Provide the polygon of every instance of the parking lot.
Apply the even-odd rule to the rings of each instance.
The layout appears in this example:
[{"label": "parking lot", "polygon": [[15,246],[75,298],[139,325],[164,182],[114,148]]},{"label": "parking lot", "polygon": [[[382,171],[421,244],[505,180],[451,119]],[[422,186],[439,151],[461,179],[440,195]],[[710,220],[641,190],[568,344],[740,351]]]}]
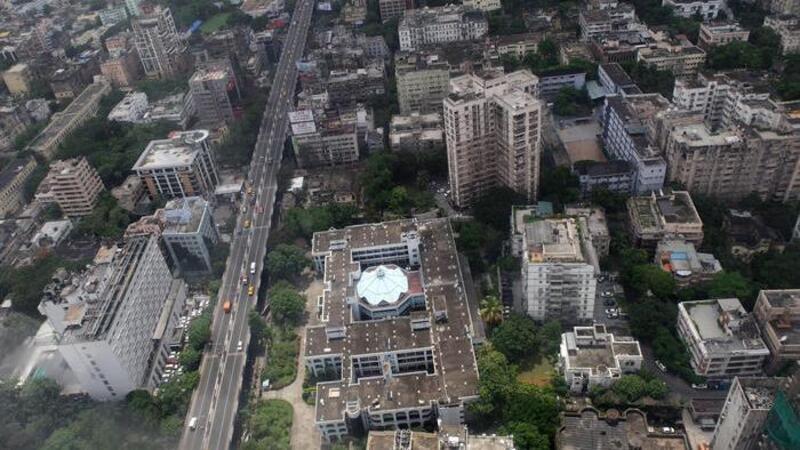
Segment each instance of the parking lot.
[{"label": "parking lot", "polygon": [[181,337],[173,344],[165,365],[161,380],[162,384],[168,382],[174,377],[183,373],[184,369],[180,363],[180,357],[182,350],[188,342],[188,330],[193,320],[200,316],[209,305],[211,299],[206,295],[196,295],[187,298],[183,311],[176,327],[176,334]]}]

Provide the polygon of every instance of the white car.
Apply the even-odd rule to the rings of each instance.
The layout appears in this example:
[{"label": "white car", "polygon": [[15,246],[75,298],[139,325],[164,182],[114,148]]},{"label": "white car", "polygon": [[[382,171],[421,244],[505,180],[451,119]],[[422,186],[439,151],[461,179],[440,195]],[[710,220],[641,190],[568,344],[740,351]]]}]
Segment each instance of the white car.
[{"label": "white car", "polygon": [[662,427],[661,431],[664,433],[671,434],[675,433],[677,431],[672,427]]},{"label": "white car", "polygon": [[238,341],[237,347],[237,351],[242,351],[243,347],[243,343],[242,341]]}]

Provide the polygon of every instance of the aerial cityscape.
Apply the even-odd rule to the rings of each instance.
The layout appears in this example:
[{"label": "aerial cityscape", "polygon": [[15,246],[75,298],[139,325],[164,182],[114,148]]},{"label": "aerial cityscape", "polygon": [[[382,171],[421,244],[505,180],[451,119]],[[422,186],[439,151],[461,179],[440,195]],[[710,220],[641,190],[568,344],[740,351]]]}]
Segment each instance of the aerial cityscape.
[{"label": "aerial cityscape", "polygon": [[800,450],[800,0],[10,0],[0,3],[0,411],[0,450],[106,450]]}]

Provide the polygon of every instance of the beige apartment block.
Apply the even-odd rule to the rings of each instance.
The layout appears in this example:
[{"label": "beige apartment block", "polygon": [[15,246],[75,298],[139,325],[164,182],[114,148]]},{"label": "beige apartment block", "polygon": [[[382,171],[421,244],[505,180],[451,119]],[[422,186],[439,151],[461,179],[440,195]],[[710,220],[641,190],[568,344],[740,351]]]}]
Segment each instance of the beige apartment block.
[{"label": "beige apartment block", "polygon": [[449,63],[437,54],[425,54],[413,52],[407,53],[399,53],[395,58],[395,71],[398,100],[401,114],[408,115],[413,112],[428,113],[441,111],[443,98],[447,95],[450,76]]},{"label": "beige apartment block", "polygon": [[504,185],[524,195],[530,200],[537,198],[541,144],[541,102],[534,96],[538,89],[538,78],[525,69],[504,75],[499,69],[455,78],[450,82],[450,93],[444,100],[444,117],[449,169],[449,180],[454,202],[459,207],[467,207],[493,186]]},{"label": "beige apartment block", "polygon": [[0,172],[0,218],[5,218],[14,212],[24,204],[23,188],[27,180],[38,164],[33,157],[29,157],[25,159],[18,159],[10,161]]},{"label": "beige apartment block", "polygon": [[55,161],[51,166],[50,170],[44,182],[49,189],[52,196],[64,214],[70,217],[82,216],[90,214],[99,196],[105,188],[97,172],[88,162],[85,157],[66,160]]},{"label": "beige apartment block", "polygon": [[27,64],[16,64],[4,72],[3,73],[3,79],[10,94],[14,96],[24,96],[30,91],[31,73]]}]

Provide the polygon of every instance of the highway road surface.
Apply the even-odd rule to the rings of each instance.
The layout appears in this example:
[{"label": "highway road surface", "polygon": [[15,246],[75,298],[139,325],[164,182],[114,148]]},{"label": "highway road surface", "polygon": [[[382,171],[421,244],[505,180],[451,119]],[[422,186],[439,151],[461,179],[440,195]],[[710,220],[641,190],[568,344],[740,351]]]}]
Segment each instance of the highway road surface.
[{"label": "highway road surface", "polygon": [[[248,176],[247,190],[237,222],[226,267],[213,316],[212,343],[204,355],[200,371],[199,385],[193,394],[180,444],[182,450],[222,450],[230,447],[241,388],[249,338],[248,315],[251,308],[255,306],[256,299],[248,294],[248,287],[240,281],[243,276],[253,283],[257,292],[263,265],[277,187],[277,177],[288,125],[287,113],[292,104],[297,80],[296,61],[302,57],[314,7],[314,0],[298,0],[277,68],[263,117]],[[233,304],[230,313],[225,313],[221,307],[227,299]],[[197,419],[193,430],[188,425],[192,418]],[[251,270],[251,263],[255,263],[255,270]]]}]

